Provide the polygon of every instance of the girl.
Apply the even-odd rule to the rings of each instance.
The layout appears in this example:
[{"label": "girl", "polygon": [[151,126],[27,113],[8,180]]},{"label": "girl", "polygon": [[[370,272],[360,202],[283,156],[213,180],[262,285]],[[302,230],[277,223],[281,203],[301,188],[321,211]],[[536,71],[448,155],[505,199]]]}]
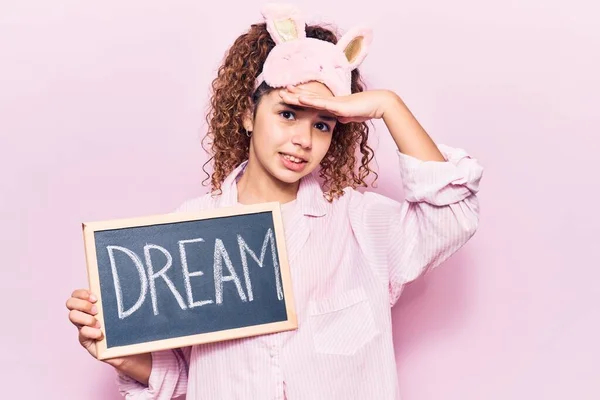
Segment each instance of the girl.
[{"label": "girl", "polygon": [[[435,144],[396,93],[386,90],[364,91],[357,68],[366,56],[371,40],[370,29],[354,29],[338,40],[333,32],[318,26],[307,26],[296,8],[284,5],[267,5],[263,11],[266,23],[256,24],[234,42],[214,82],[208,121],[213,167],[211,179],[212,193],[185,202],[178,210],[187,212],[252,203],[279,201],[281,205],[299,327],[293,331],[107,360],[116,368],[120,392],[129,399],[167,399],[187,393],[187,399],[399,399],[399,392],[392,338],[391,306],[395,304],[404,286],[429,269],[439,265],[469,240],[478,226],[477,191],[483,168],[462,150]],[[363,194],[354,189],[365,184],[373,154],[367,143],[369,119],[382,119],[397,145],[401,176],[407,198],[402,204],[370,192]],[[95,341],[103,337],[95,316],[95,295],[84,289],[75,291],[67,302],[70,320],[79,329],[79,342],[95,357]],[[361,154],[358,168],[354,157],[357,151]],[[316,170],[323,181],[322,188],[315,175]]]}]

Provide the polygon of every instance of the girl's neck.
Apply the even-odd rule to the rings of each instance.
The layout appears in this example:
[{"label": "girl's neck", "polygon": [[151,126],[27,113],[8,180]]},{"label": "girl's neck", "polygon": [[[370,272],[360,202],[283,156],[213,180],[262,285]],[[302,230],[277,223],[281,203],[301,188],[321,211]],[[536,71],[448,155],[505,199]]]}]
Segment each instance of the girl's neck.
[{"label": "girl's neck", "polygon": [[252,162],[250,159],[243,174],[237,183],[238,202],[245,205],[267,202],[273,202],[277,201],[283,204],[287,203],[296,199],[297,193],[299,186],[299,181],[292,183],[283,182],[277,179],[256,162]]}]

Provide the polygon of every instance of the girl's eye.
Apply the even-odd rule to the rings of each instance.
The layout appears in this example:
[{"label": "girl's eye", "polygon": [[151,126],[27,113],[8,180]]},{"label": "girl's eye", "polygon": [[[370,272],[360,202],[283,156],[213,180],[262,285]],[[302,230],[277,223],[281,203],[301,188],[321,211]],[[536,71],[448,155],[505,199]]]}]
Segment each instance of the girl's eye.
[{"label": "girl's eye", "polygon": [[324,132],[328,132],[330,129],[329,125],[328,125],[324,123],[320,122],[316,124],[315,123],[315,127],[320,130]]},{"label": "girl's eye", "polygon": [[282,117],[288,120],[291,120],[295,118],[295,114],[293,112],[289,111],[283,111],[279,113]]}]

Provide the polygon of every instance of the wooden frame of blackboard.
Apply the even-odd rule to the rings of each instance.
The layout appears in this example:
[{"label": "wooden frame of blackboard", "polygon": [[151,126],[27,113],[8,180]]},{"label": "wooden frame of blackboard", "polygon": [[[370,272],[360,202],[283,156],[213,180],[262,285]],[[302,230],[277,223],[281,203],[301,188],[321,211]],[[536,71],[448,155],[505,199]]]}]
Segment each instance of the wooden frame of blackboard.
[{"label": "wooden frame of blackboard", "polygon": [[[96,303],[97,311],[96,317],[100,323],[103,334],[103,339],[96,342],[97,358],[100,360],[194,345],[260,335],[297,329],[298,325],[293,294],[280,206],[279,202],[272,202],[253,205],[249,205],[221,208],[191,213],[178,213],[132,218],[82,223],[89,288],[99,298]],[[245,327],[159,340],[122,346],[107,348],[102,305],[102,299],[94,235],[96,231],[165,224],[257,213],[272,212],[274,232],[279,260],[280,273],[284,298],[286,307],[287,320],[283,321]]]}]

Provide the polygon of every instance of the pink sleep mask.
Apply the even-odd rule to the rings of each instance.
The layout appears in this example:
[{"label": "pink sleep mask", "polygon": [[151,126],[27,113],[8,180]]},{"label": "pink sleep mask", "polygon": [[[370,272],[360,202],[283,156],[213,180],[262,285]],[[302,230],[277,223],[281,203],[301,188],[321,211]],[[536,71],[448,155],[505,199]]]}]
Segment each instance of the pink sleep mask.
[{"label": "pink sleep mask", "polygon": [[255,90],[261,83],[266,82],[270,87],[277,88],[305,83],[311,81],[318,81],[327,86],[335,96],[351,94],[351,72],[361,64],[366,57],[372,38],[372,30],[365,27],[355,28],[349,31],[335,44],[319,39],[306,37],[305,21],[300,12],[295,6],[286,4],[267,4],[262,10],[262,14],[265,20],[267,29],[276,45],[268,55],[261,73],[257,78],[255,84]]}]

